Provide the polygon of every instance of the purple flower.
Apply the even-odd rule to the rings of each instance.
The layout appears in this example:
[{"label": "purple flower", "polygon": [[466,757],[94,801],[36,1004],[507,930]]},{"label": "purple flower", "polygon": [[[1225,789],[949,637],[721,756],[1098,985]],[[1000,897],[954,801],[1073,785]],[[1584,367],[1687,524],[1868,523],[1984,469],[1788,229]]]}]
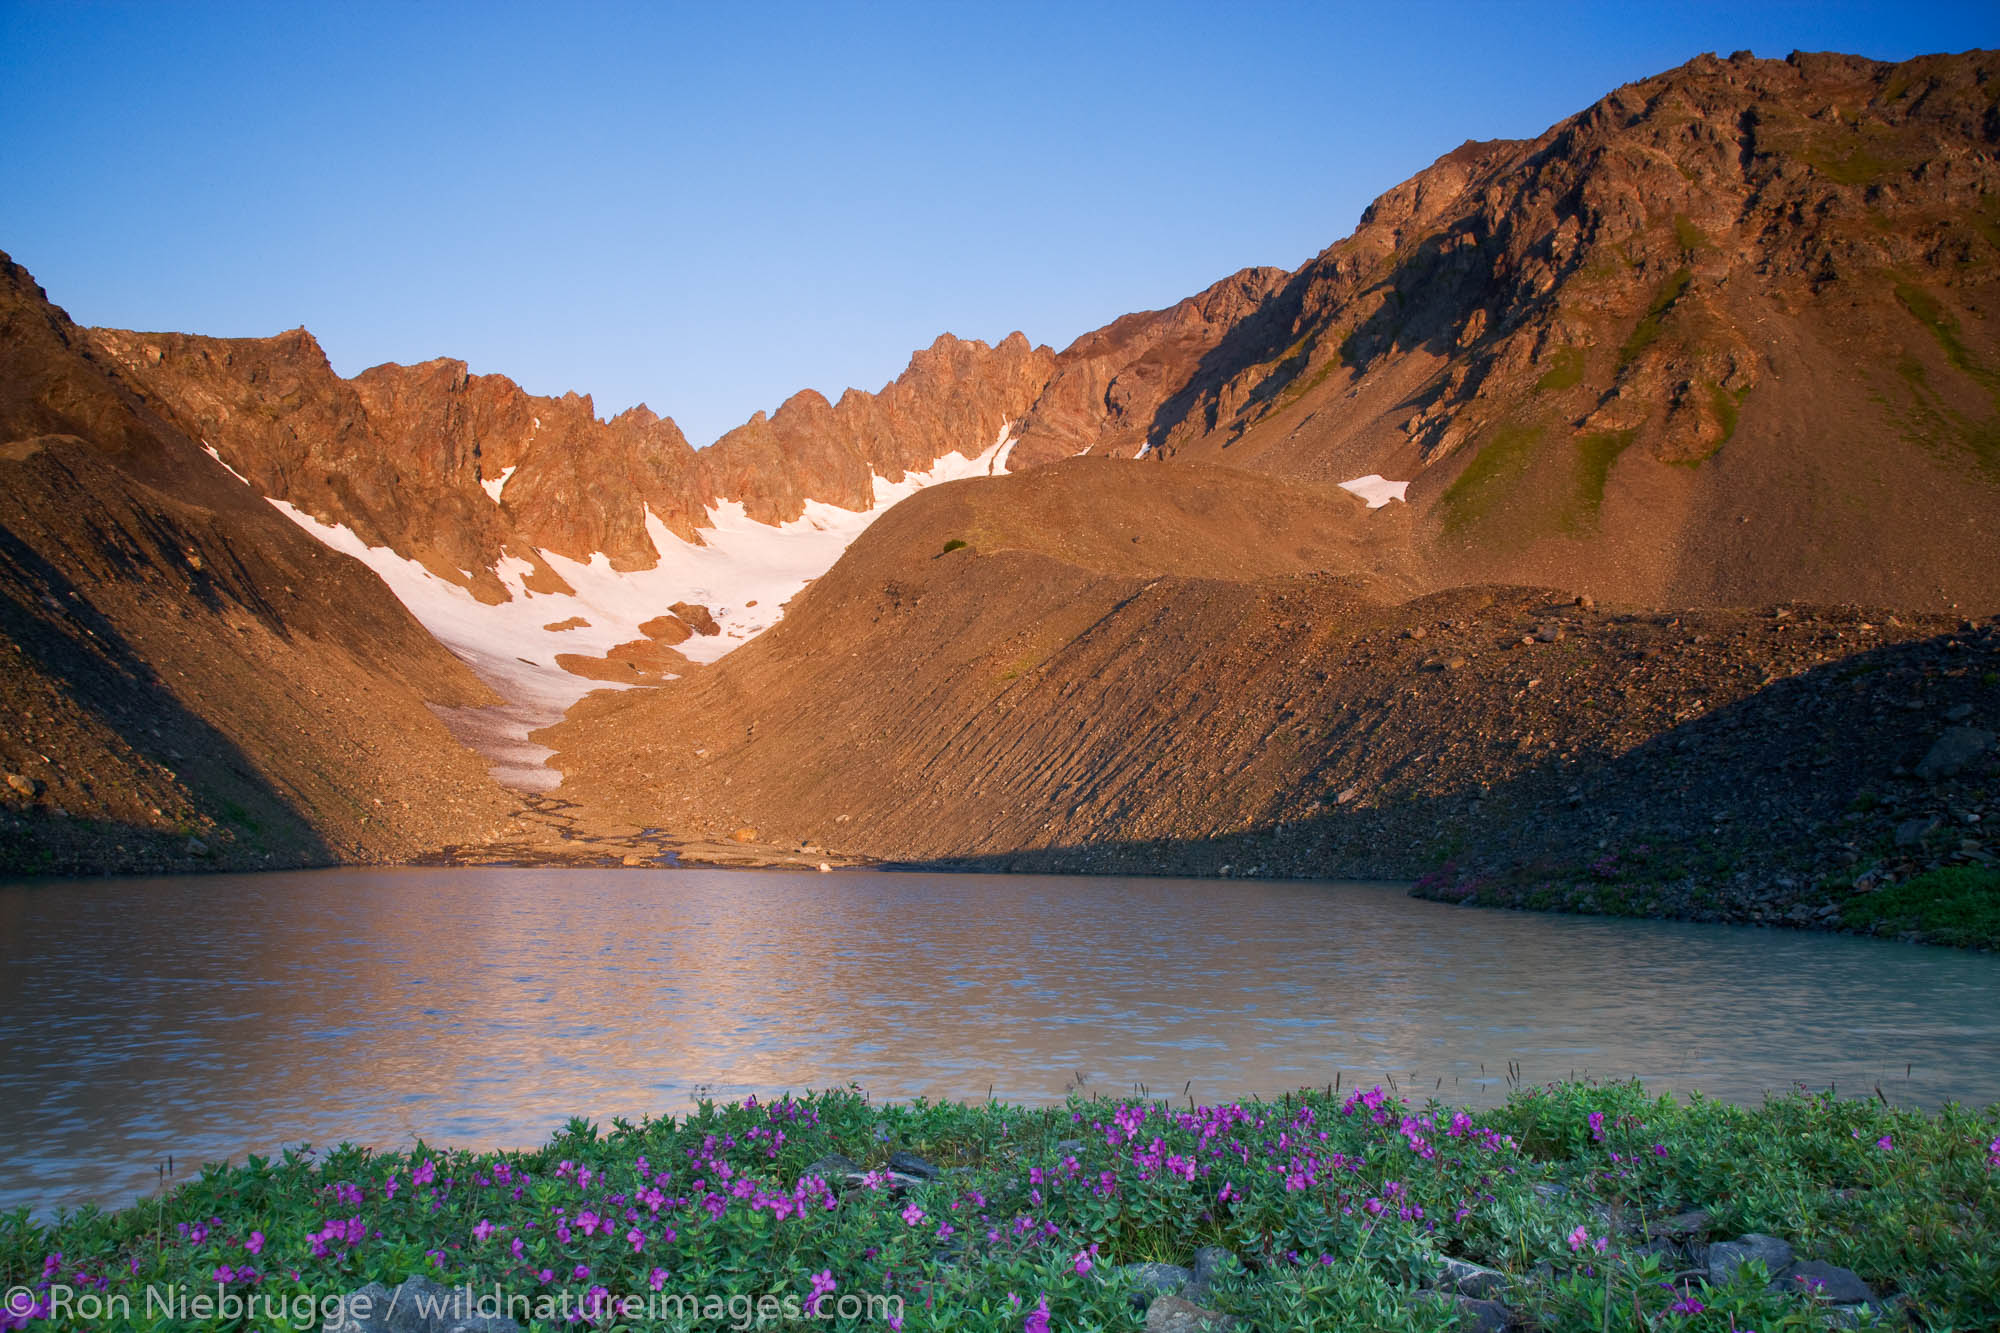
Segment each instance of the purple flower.
[{"label": "purple flower", "polygon": [[1042,1295],[1035,1308],[1026,1317],[1023,1327],[1023,1333],[1051,1333],[1050,1314],[1046,1295]]},{"label": "purple flower", "polygon": [[907,1226],[915,1226],[924,1219],[925,1211],[913,1201],[902,1211],[901,1216]]},{"label": "purple flower", "polygon": [[265,1244],[265,1238],[262,1232],[253,1230],[245,1243],[244,1248],[253,1256],[259,1255]]}]

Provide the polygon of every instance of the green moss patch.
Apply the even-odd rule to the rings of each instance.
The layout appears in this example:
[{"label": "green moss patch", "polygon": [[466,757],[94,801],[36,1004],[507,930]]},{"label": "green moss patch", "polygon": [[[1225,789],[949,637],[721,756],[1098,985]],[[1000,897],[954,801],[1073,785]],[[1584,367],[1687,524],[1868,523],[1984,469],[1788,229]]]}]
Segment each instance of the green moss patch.
[{"label": "green moss patch", "polygon": [[1493,428],[1480,437],[1475,455],[1444,493],[1440,500],[1446,531],[1458,530],[1484,517],[1526,472],[1543,431],[1539,425],[1508,424]]},{"label": "green moss patch", "polygon": [[1929,942],[1965,947],[2000,948],[2000,870],[1979,866],[1949,866],[1921,874],[1900,884],[1851,899],[1842,907],[1842,921],[1850,928],[1892,935],[1915,934]]},{"label": "green moss patch", "polygon": [[1658,340],[1663,330],[1663,316],[1686,290],[1692,279],[1692,270],[1685,267],[1678,270],[1663,283],[1645,312],[1620,350],[1619,367],[1621,371]]}]

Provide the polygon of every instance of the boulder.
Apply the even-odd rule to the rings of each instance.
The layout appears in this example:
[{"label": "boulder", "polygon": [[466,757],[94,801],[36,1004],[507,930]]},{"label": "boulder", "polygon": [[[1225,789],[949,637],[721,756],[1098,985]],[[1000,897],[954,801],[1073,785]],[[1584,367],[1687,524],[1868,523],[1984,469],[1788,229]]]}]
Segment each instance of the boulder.
[{"label": "boulder", "polygon": [[906,1151],[898,1151],[888,1159],[887,1168],[891,1172],[928,1181],[940,1179],[944,1173],[939,1168],[913,1153]]},{"label": "boulder", "polygon": [[1854,1304],[1875,1302],[1876,1294],[1854,1271],[1816,1260],[1796,1261],[1782,1278],[1773,1278],[1772,1287],[1800,1294],[1814,1296],[1839,1304]]},{"label": "boulder", "polygon": [[1445,1256],[1440,1262],[1440,1268],[1432,1284],[1437,1290],[1475,1298],[1494,1298],[1504,1294],[1509,1284],[1506,1273],[1467,1261]]},{"label": "boulder", "polygon": [[1230,1333],[1244,1326],[1232,1316],[1200,1306],[1174,1295],[1163,1295],[1154,1299],[1147,1308],[1145,1326],[1146,1333]]},{"label": "boulder", "polygon": [[1187,1268],[1160,1262],[1142,1262],[1123,1265],[1115,1270],[1116,1274],[1134,1287],[1133,1302],[1135,1308],[1147,1308],[1156,1297],[1182,1294],[1193,1282],[1194,1274]]},{"label": "boulder", "polygon": [[413,1276],[392,1291],[379,1282],[371,1283],[346,1298],[339,1314],[325,1324],[326,1333],[523,1333],[519,1324],[496,1313],[482,1312],[482,1304],[492,1304],[492,1288],[448,1288],[422,1276]]},{"label": "boulder", "polygon": [[1448,1303],[1457,1309],[1456,1328],[1464,1333],[1503,1333],[1512,1324],[1512,1313],[1507,1306],[1497,1301],[1435,1291],[1419,1292],[1419,1299],[1433,1303]]},{"label": "boulder", "polygon": [[1709,1247],[1708,1256],[1709,1281],[1717,1286],[1728,1283],[1742,1265],[1753,1260],[1761,1261],[1772,1278],[1778,1278],[1793,1262],[1793,1249],[1787,1242],[1777,1238],[1755,1233],[1740,1236],[1734,1241],[1714,1244]]},{"label": "boulder", "polygon": [[1223,1246],[1205,1246],[1197,1250],[1193,1256],[1191,1285],[1183,1294],[1196,1301],[1205,1299],[1217,1282],[1240,1271],[1240,1263],[1235,1254]]},{"label": "boulder", "polygon": [[1955,726],[1945,729],[1915,769],[1916,776],[1926,781],[1935,781],[1955,775],[1992,745],[1995,738],[1992,732],[1970,727]]}]

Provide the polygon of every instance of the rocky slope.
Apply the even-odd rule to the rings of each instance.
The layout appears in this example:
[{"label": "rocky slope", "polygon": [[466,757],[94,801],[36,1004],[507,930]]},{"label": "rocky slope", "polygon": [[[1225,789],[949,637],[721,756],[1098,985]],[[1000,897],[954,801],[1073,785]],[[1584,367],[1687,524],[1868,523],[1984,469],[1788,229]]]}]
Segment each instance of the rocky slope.
[{"label": "rocky slope", "polygon": [[1564,582],[1599,595],[1664,604],[1739,603],[1795,597],[1938,609],[1992,610],[1999,581],[1986,530],[2000,491],[2000,135],[2000,55],[1978,52],[1889,65],[1841,55],[1705,58],[1619,90],[1531,142],[1468,143],[1375,202],[1355,232],[1309,262],[1231,331],[1150,424],[1150,453],[1331,481],[1370,473],[1408,481],[1417,541],[1436,553],[1447,581]]},{"label": "rocky slope", "polygon": [[[738,655],[656,691],[588,700],[543,738],[557,747],[566,796],[596,820],[721,839],[747,827],[764,843],[807,852],[1021,870],[1418,878],[1453,896],[1824,925],[1852,895],[1940,865],[1992,866],[1991,820],[2000,817],[2000,635],[1993,624],[1812,606],[1671,612],[1602,607],[1564,592],[1487,586],[1409,596],[1412,572],[1352,497],[1269,487],[1235,470],[1076,462],[913,498],[871,529],[782,625]],[[1948,773],[1921,770],[1947,732],[1966,752]],[[1100,517],[1079,526],[1063,501]]]},{"label": "rocky slope", "polygon": [[506,831],[515,803],[486,777],[479,759],[456,745],[427,707],[496,703],[490,692],[436,644],[366,569],[312,541],[206,456],[166,406],[148,397],[48,300],[23,270],[0,255],[0,648],[8,665],[0,674],[0,872],[316,865],[338,860],[401,860],[441,845]]}]

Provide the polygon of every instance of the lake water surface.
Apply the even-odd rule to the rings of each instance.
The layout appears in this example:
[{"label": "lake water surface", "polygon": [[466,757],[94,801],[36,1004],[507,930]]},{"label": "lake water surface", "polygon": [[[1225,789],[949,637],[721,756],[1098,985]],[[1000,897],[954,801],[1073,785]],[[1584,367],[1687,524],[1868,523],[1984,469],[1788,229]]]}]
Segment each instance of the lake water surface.
[{"label": "lake water surface", "polygon": [[153,1186],[168,1153],[182,1167],[301,1142],[492,1147],[538,1144],[567,1118],[683,1113],[695,1098],[858,1084],[877,1097],[1059,1101],[1070,1087],[1218,1100],[1330,1082],[1397,1079],[1402,1089],[1474,1103],[1501,1100],[1510,1059],[1531,1083],[1585,1072],[1746,1101],[1797,1083],[1921,1104],[2000,1101],[2000,958],[1870,940],[1744,928],[1514,914],[1419,903],[1386,886],[1283,882],[720,871],[404,869],[0,885],[0,1209],[127,1201]]}]

